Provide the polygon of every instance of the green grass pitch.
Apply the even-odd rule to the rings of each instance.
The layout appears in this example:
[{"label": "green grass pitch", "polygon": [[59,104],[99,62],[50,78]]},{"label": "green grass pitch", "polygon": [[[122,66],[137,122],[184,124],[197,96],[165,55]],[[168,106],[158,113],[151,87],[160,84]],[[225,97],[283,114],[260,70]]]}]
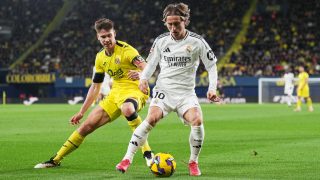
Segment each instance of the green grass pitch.
[{"label": "green grass pitch", "polygon": [[[199,161],[203,176],[196,179],[320,179],[320,105],[316,103],[314,113],[307,112],[305,106],[302,112],[294,112],[285,105],[268,105],[247,104],[245,105],[202,105],[203,109],[205,125],[205,140]],[[146,179],[155,178],[145,164],[142,154],[138,152],[131,167],[125,175],[115,171],[115,166],[122,158],[126,150],[128,142],[131,136],[131,132],[125,119],[121,118],[112,123],[102,127],[87,137],[82,145],[65,159],[60,167],[51,169],[33,169],[35,164],[47,160],[59,149],[75,128],[68,123],[70,117],[79,110],[80,105],[73,106],[67,105],[34,105],[30,106],[16,105],[0,105],[0,179]],[[183,125],[174,112],[162,120],[150,134],[149,143],[155,152],[169,152],[174,156],[177,162],[177,169],[171,179],[194,179],[189,177],[186,163],[189,157],[189,147],[188,140],[190,127]],[[147,107],[140,114],[144,119],[146,115]]]}]

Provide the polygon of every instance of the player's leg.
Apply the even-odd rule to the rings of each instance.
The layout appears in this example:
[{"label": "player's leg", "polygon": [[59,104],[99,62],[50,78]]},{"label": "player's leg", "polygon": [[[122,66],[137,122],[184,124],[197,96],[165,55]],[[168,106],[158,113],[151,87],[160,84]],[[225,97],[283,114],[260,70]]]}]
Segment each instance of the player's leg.
[{"label": "player's leg", "polygon": [[123,159],[116,167],[116,169],[122,172],[126,172],[129,166],[132,162],[134,156],[137,151],[145,142],[147,138],[150,131],[163,116],[163,112],[161,108],[154,106],[150,106],[147,118],[136,128],[133,134],[129,143],[127,151]]},{"label": "player's leg", "polygon": [[313,109],[312,100],[310,96],[309,88],[304,88],[302,93],[304,93],[302,95],[305,99],[306,103],[308,107],[308,111],[311,112],[315,109]]},{"label": "player's leg", "polygon": [[293,98],[291,94],[288,94],[287,97],[287,105],[290,107],[292,104],[292,98]]},{"label": "player's leg", "polygon": [[201,172],[198,166],[198,159],[202,146],[204,139],[204,130],[202,113],[200,104],[199,103],[196,94],[192,94],[184,98],[182,98],[182,100],[177,106],[177,113],[182,120],[183,120],[185,124],[187,124],[191,126],[190,136],[189,137],[190,151],[189,168],[189,172],[191,176],[200,176]]},{"label": "player's leg", "polygon": [[107,113],[99,106],[97,106],[89,115],[86,120],[82,123],[78,129],[74,131],[68,139],[62,146],[53,158],[46,162],[42,163],[36,165],[35,168],[43,168],[54,167],[59,165],[63,158],[72,152],[80,146],[86,136],[98,128],[110,121],[110,119]]},{"label": "player's leg", "polygon": [[302,90],[301,89],[297,89],[297,99],[296,108],[293,110],[297,112],[301,111],[302,97]]},{"label": "player's leg", "polygon": [[289,107],[292,105],[293,98],[292,94],[293,94],[294,87],[292,86],[288,87],[285,87],[284,93],[286,96],[286,102]]},{"label": "player's leg", "polygon": [[80,126],[69,138],[57,153],[56,157],[54,159],[55,162],[59,162],[67,155],[80,146],[80,145],[83,141],[85,137],[94,131],[98,128],[110,121],[110,119],[106,112],[99,106],[97,106],[89,115],[87,119]]},{"label": "player's leg", "polygon": [[[133,131],[141,124],[142,120],[140,116],[138,115],[137,110],[140,109],[139,104],[137,100],[133,98],[129,98],[125,100],[126,101],[122,104],[121,109],[122,113],[126,118],[128,122],[128,124],[132,131]],[[143,144],[141,148],[142,148],[143,157],[146,159],[147,166],[149,167],[151,164],[153,156],[154,156],[149,145],[147,139],[144,144]]]},{"label": "player's leg", "polygon": [[201,172],[198,166],[198,159],[202,146],[204,139],[204,130],[202,114],[200,107],[194,107],[187,110],[183,117],[191,126],[191,130],[189,138],[190,150],[189,168],[189,172],[191,176],[200,176]]},{"label": "player's leg", "polygon": [[301,111],[302,97],[298,94],[296,106],[297,107],[293,110],[297,112]]},{"label": "player's leg", "polygon": [[313,112],[314,111],[312,103],[312,100],[310,96],[306,98],[307,106],[308,106],[308,110],[309,112]]},{"label": "player's leg", "polygon": [[287,105],[290,106],[292,105],[293,95],[292,97],[293,91],[290,89],[287,94]]}]

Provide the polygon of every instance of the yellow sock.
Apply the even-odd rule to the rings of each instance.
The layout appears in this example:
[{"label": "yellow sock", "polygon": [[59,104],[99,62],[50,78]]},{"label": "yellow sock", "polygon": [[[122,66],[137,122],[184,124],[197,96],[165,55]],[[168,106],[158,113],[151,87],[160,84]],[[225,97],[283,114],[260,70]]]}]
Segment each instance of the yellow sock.
[{"label": "yellow sock", "polygon": [[301,103],[302,103],[300,98],[298,98],[297,103],[297,107],[295,108],[300,109],[301,109]]},{"label": "yellow sock", "polygon": [[[129,125],[132,131],[133,131],[140,125],[142,121],[140,116],[137,117],[137,118],[131,121],[128,121],[128,125]],[[140,148],[142,148],[142,153],[144,153],[146,151],[151,151],[151,147],[149,145],[147,140],[144,145]]]},{"label": "yellow sock", "polygon": [[70,137],[68,139],[63,145],[57,153],[53,160],[57,163],[58,163],[67,155],[73,151],[80,146],[84,139],[85,138],[76,131],[74,131]]},{"label": "yellow sock", "polygon": [[310,106],[312,109],[312,101],[310,97],[308,97],[307,100],[307,105],[310,109]]}]

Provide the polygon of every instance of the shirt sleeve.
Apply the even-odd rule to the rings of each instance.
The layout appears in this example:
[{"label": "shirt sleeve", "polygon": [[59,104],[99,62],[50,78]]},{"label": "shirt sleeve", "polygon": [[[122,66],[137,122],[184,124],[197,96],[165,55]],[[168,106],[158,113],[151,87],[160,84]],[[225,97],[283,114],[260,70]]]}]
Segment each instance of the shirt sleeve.
[{"label": "shirt sleeve", "polygon": [[200,50],[200,58],[202,61],[205,67],[208,72],[209,80],[209,85],[208,90],[212,90],[216,92],[218,77],[217,67],[216,65],[217,59],[215,55],[210,47],[206,41],[202,38],[201,37]]},{"label": "shirt sleeve", "polygon": [[126,49],[125,56],[127,60],[131,63],[133,63],[133,60],[138,57],[140,56],[138,51],[134,48],[132,46],[128,46]]},{"label": "shirt sleeve", "polygon": [[140,79],[142,79],[149,80],[153,74],[160,60],[161,56],[160,52],[158,45],[158,40],[156,39],[151,48],[148,56],[146,60],[147,62],[147,64],[141,75]]},{"label": "shirt sleeve", "polygon": [[96,55],[95,64],[95,68],[94,66],[95,73],[104,73],[104,70],[102,64],[102,60],[103,59],[99,58],[98,54]]}]

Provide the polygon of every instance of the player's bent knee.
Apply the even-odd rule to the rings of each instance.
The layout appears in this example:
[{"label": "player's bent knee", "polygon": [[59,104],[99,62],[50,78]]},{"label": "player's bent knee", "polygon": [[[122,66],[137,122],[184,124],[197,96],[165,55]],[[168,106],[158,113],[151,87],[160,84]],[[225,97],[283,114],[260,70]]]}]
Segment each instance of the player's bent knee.
[{"label": "player's bent knee", "polygon": [[155,116],[151,116],[153,115],[149,116],[148,116],[147,120],[150,125],[154,127],[160,119],[161,118],[159,118]]},{"label": "player's bent knee", "polygon": [[138,104],[136,100],[132,99],[126,99],[124,103],[122,105],[121,110],[124,116],[127,117],[131,116],[132,114],[136,112],[138,108]]},{"label": "player's bent knee", "polygon": [[158,121],[159,122],[163,117],[163,112],[159,107],[153,106],[149,109],[149,110],[147,118],[146,118],[149,124],[154,127]]},{"label": "player's bent knee", "polygon": [[192,127],[193,126],[201,126],[202,122],[202,118],[199,116],[197,116],[193,118],[190,123]]}]

